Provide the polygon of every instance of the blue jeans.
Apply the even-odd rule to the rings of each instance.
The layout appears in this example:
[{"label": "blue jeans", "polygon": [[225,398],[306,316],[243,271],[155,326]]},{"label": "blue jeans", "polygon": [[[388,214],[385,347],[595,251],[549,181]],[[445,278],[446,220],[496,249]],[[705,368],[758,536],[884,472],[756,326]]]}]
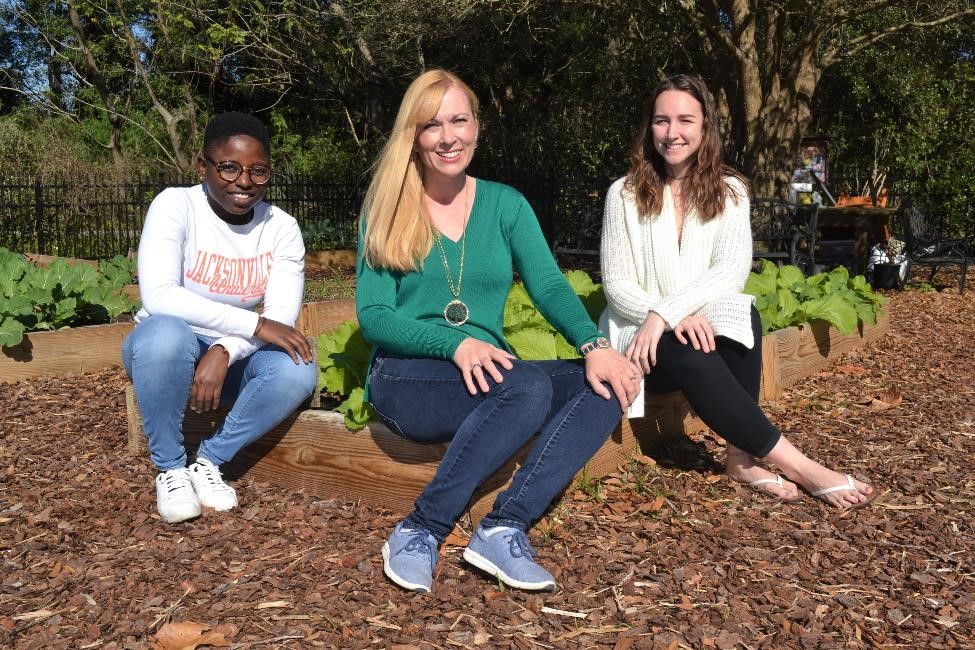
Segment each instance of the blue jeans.
[{"label": "blue jeans", "polygon": [[450,443],[434,477],[416,500],[414,512],[407,517],[408,526],[427,528],[442,544],[476,489],[517,452],[535,433],[539,433],[523,465],[515,473],[511,485],[496,498],[491,513],[483,520],[486,527],[502,525],[527,530],[599,448],[622,418],[621,406],[615,396],[609,401],[595,394],[587,383],[582,362],[513,360],[513,370],[501,370],[505,381],[496,384],[487,374],[490,392],[469,395],[459,369],[448,360],[394,357],[380,351],[373,364],[369,380],[372,406],[391,430],[417,443]]},{"label": "blue jeans", "polygon": [[[197,335],[184,320],[173,316],[153,315],[138,324],[122,344],[123,363],[128,376],[133,383],[153,463],[162,471],[186,466],[187,457],[183,442],[182,423],[189,399],[196,365],[215,339]],[[277,346],[267,345],[248,357],[231,364],[222,390],[221,402],[233,401],[233,405],[222,424],[212,436],[201,443],[197,456],[219,465],[232,459],[240,449],[261,437],[292,413],[313,391],[317,381],[316,365],[302,362],[296,365],[289,355]]]}]

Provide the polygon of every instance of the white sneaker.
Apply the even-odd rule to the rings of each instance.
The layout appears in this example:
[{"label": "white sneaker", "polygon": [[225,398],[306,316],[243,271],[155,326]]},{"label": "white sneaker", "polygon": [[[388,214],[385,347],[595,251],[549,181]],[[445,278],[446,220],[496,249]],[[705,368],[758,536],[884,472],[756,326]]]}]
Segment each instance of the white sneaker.
[{"label": "white sneaker", "polygon": [[196,462],[190,466],[189,471],[193,487],[201,503],[205,506],[218,511],[225,511],[233,509],[238,503],[235,490],[223,481],[219,468],[207,459],[197,458]]},{"label": "white sneaker", "polygon": [[156,479],[157,508],[163,521],[167,523],[175,523],[183,521],[199,516],[202,512],[201,503],[195,492],[191,479],[190,471],[186,468],[178,468],[158,473]]}]

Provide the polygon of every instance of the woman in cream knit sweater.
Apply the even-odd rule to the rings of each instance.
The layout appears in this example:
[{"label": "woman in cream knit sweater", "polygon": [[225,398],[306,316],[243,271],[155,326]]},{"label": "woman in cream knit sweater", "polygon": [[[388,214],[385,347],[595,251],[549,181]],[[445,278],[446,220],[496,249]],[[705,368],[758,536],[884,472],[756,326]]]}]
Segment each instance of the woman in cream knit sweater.
[{"label": "woman in cream knit sweater", "polygon": [[[760,320],[751,297],[742,291],[750,269],[752,248],[747,180],[722,162],[722,148],[714,100],[700,78],[677,74],[657,86],[633,147],[629,174],[612,185],[607,195],[601,249],[603,279],[608,305],[599,328],[608,333],[614,346],[644,369],[646,387],[655,392],[681,389],[699,417],[728,442],[727,473],[733,479],[750,485],[756,490],[788,501],[800,498],[796,483],[810,494],[837,508],[861,507],[878,495],[870,485],[829,469],[805,456],[770,423],[757,404],[761,367]],[[639,397],[629,411],[630,417],[642,416],[643,399]],[[759,460],[777,466],[789,480],[769,471]]]}]

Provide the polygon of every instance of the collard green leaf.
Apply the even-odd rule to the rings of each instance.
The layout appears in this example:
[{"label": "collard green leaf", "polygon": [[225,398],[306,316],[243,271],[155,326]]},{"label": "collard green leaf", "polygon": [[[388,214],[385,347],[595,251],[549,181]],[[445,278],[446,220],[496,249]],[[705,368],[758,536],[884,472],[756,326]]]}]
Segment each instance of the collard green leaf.
[{"label": "collard green leaf", "polygon": [[520,330],[524,327],[529,326],[533,318],[536,318],[538,314],[537,309],[531,300],[523,284],[519,282],[513,284],[509,290],[505,305],[503,319],[503,327],[506,334]]},{"label": "collard green leaf", "polygon": [[322,384],[327,391],[348,396],[355,388],[364,386],[371,353],[370,347],[363,338],[358,324],[353,321],[346,321],[330,333],[320,335],[317,342]]},{"label": "collard green leaf", "polygon": [[59,280],[64,295],[83,294],[86,289],[91,286],[98,286],[99,282],[99,274],[94,268],[86,264],[76,264],[68,266],[67,270],[62,273]]},{"label": "collard green leaf", "polygon": [[11,347],[19,344],[23,339],[25,330],[24,325],[14,318],[7,317],[0,319],[0,346]]},{"label": "collard green leaf", "polygon": [[840,333],[848,334],[857,328],[858,316],[855,307],[841,296],[836,294],[829,294],[827,296],[802,303],[802,309],[810,319],[819,319],[824,320],[835,326]]},{"label": "collard green leaf", "polygon": [[369,422],[373,415],[373,411],[370,405],[364,402],[364,388],[359,387],[352,390],[347,399],[337,406],[335,410],[344,415],[344,423],[349,430],[356,431],[362,429]]},{"label": "collard green leaf", "polygon": [[576,294],[581,297],[588,296],[599,289],[601,285],[594,283],[589,275],[585,271],[577,270],[563,272],[566,279],[570,286]]},{"label": "collard green leaf", "polygon": [[590,318],[593,322],[598,322],[601,315],[607,305],[607,300],[601,284],[598,284],[596,290],[585,296],[580,297],[583,304]]},{"label": "collard green leaf", "polygon": [[527,327],[513,333],[507,337],[508,342],[519,358],[526,360],[547,360],[556,359],[557,355],[554,330],[531,327]]},{"label": "collard green leaf", "polygon": [[75,316],[78,302],[74,297],[69,297],[61,300],[56,303],[52,313],[53,327],[58,328],[67,326]]},{"label": "collard green leaf", "polygon": [[117,293],[107,292],[99,298],[98,304],[106,311],[109,318],[116,318],[122,314],[127,313],[133,310],[134,306],[132,302],[127,296]]},{"label": "collard green leaf", "polygon": [[777,286],[777,271],[775,265],[766,260],[762,260],[761,269],[759,273],[750,273],[744,288],[744,293],[756,296],[762,296],[774,292]]},{"label": "collard green leaf", "polygon": [[870,325],[875,325],[877,321],[877,311],[875,306],[868,302],[860,302],[856,304],[856,309],[859,320]]},{"label": "collard green leaf", "polygon": [[785,287],[780,287],[776,293],[778,305],[777,311],[775,315],[775,323],[778,329],[788,327],[794,323],[793,318],[799,309],[800,304],[794,293],[790,289]]},{"label": "collard green leaf", "polygon": [[577,349],[560,333],[556,333],[555,341],[556,355],[558,359],[577,359],[581,357]]},{"label": "collard green leaf", "polygon": [[29,285],[24,288],[24,296],[34,305],[40,306],[49,305],[55,302],[53,287],[45,286]]},{"label": "collard green leaf", "polygon": [[102,276],[103,280],[111,286],[119,288],[128,284],[132,284],[132,280],[137,268],[137,262],[120,255],[118,255],[108,260],[102,260],[99,265],[99,271]]},{"label": "collard green leaf", "polygon": [[19,293],[22,278],[27,272],[29,266],[22,256],[14,254],[7,250],[0,248],[0,295],[11,297]]},{"label": "collard green leaf", "polygon": [[33,313],[34,307],[34,303],[26,296],[20,295],[17,295],[7,298],[0,297],[0,314],[11,316],[25,316]]},{"label": "collard green leaf", "polygon": [[798,284],[804,283],[805,279],[805,275],[798,267],[790,265],[783,265],[778,272],[777,284],[779,287],[790,288]]}]

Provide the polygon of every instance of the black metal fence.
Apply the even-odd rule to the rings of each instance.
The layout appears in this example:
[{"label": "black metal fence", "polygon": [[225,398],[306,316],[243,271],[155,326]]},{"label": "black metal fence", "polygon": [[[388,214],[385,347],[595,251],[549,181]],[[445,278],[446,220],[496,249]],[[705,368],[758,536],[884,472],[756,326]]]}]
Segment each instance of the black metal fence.
[{"label": "black metal fence", "polygon": [[[153,198],[166,187],[193,185],[197,179],[190,177],[161,176],[122,183],[63,182],[48,183],[27,179],[7,179],[0,182],[0,246],[14,251],[82,258],[104,258],[137,250],[145,214]],[[355,237],[354,225],[364,188],[358,178],[331,179],[285,178],[275,180],[268,193],[269,200],[296,218],[309,240],[309,251],[354,247]]]},{"label": "black metal fence", "polygon": [[[153,198],[166,187],[191,185],[198,181],[195,177],[158,176],[126,182],[105,183],[77,182],[44,183],[29,179],[0,179],[0,246],[15,251],[91,259],[104,258],[137,250],[145,214]],[[355,226],[367,180],[363,175],[336,179],[292,178],[276,177],[268,192],[268,200],[295,217],[302,229],[308,251],[355,248]],[[523,192],[536,212],[549,241],[556,239],[560,233],[576,233],[581,225],[601,214],[603,197],[612,179],[511,177],[503,180]]]}]

